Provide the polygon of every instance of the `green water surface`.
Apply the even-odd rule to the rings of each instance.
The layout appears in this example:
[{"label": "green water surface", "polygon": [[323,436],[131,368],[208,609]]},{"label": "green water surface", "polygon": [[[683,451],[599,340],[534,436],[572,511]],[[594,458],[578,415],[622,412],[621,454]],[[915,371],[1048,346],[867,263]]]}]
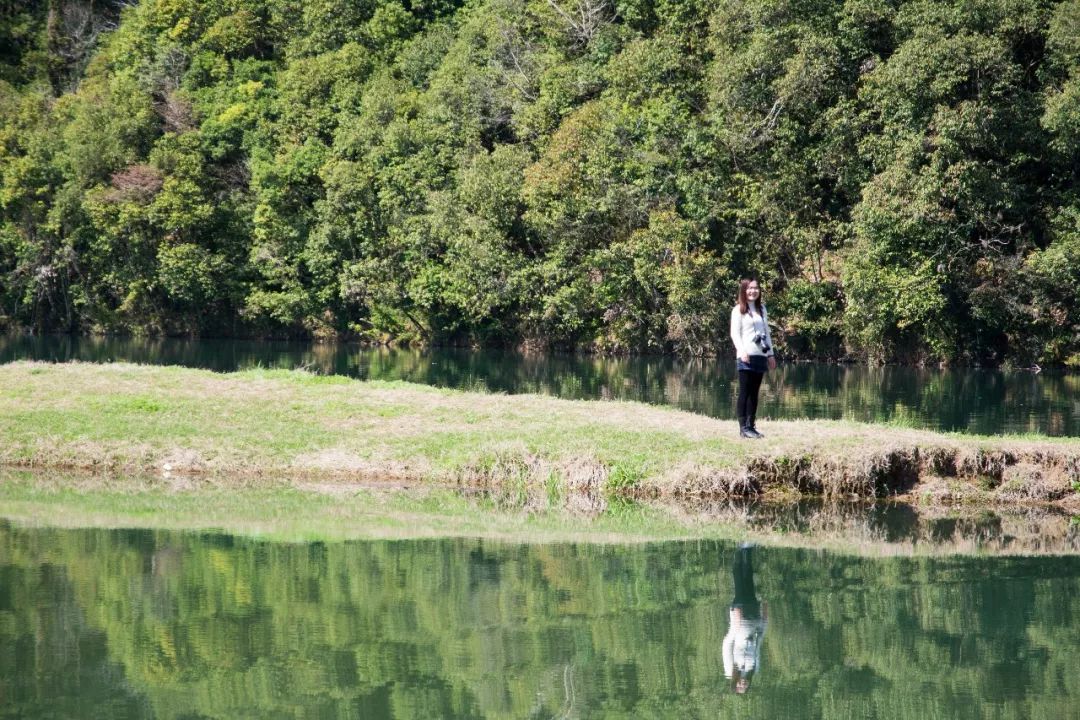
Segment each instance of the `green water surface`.
[{"label": "green water surface", "polygon": [[70,530],[24,527],[0,521],[0,718],[679,718],[1071,718],[1080,706],[1080,557],[940,557],[867,559],[807,550],[757,548],[751,551],[756,595],[766,616],[757,668],[744,695],[735,692],[725,672],[722,647],[732,624],[734,544],[709,541],[622,545],[584,544],[513,544],[469,539],[282,543],[229,535],[145,530]]}]

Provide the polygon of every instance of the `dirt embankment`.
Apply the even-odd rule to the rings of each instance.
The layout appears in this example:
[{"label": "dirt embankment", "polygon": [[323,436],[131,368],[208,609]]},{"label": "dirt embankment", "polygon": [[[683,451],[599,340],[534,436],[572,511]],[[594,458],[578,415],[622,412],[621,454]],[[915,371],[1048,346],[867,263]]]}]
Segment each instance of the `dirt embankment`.
[{"label": "dirt embankment", "polygon": [[569,506],[586,509],[604,505],[612,497],[680,502],[738,498],[783,499],[814,497],[834,501],[894,498],[940,505],[964,503],[1016,504],[1049,503],[1080,513],[1080,449],[1020,444],[992,449],[945,441],[937,445],[900,445],[877,448],[850,448],[841,453],[829,447],[803,447],[794,452],[764,447],[737,464],[721,467],[690,463],[677,465],[653,477],[627,478],[619,467],[610,467],[590,458],[554,463],[529,454],[503,453],[463,469],[451,479],[455,484],[500,492],[513,491],[538,497],[549,492],[556,478]]},{"label": "dirt embankment", "polygon": [[714,474],[702,473],[696,478],[689,472],[683,482],[671,484],[659,490],[675,495],[712,494],[750,496],[773,493],[788,493],[836,498],[864,498],[931,493],[936,496],[957,499],[973,496],[1002,501],[1061,501],[1076,495],[1080,481],[1080,451],[1042,447],[1010,447],[987,449],[956,444],[933,444],[854,449],[841,453],[824,448],[793,453],[779,452],[751,456],[740,471]]}]

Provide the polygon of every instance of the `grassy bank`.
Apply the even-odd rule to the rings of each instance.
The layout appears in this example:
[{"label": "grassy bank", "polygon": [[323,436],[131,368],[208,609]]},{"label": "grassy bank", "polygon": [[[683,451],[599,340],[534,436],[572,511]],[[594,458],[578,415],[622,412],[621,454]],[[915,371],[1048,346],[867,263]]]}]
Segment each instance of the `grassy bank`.
[{"label": "grassy bank", "polygon": [[976,504],[947,507],[890,502],[801,502],[771,503],[747,499],[714,500],[710,502],[661,502],[612,500],[601,513],[586,516],[565,512],[559,501],[541,504],[513,493],[475,493],[440,487],[372,487],[344,484],[329,489],[286,479],[235,480],[146,477],[113,477],[53,471],[0,470],[0,523],[56,528],[135,528],[217,532],[292,542],[478,536],[499,541],[534,543],[558,542],[627,543],[697,539],[739,541],[750,539],[768,545],[823,549],[850,555],[1073,554],[1080,552],[1080,521],[1066,511],[1047,505],[1002,506],[991,509]]},{"label": "grassy bank", "polygon": [[731,422],[636,403],[470,393],[401,383],[365,382],[298,372],[259,370],[228,374],[180,368],[127,365],[16,363],[0,366],[0,465],[138,474],[177,480],[190,477],[258,483],[286,479],[330,492],[350,484],[397,483],[488,488],[519,495],[524,506],[539,502],[589,514],[616,496],[669,499],[813,495],[836,499],[904,495],[929,504],[950,504],[970,500],[1011,503],[1037,501],[1080,507],[1080,440],[949,435],[911,429],[819,420],[759,423],[766,441],[740,441]]},{"label": "grassy bank", "polygon": [[26,525],[57,527],[145,528],[200,531],[216,531],[290,541],[448,537],[468,536],[531,542],[584,540],[630,542],[691,537],[735,538],[736,527],[715,523],[695,528],[667,509],[627,503],[595,517],[583,517],[553,509],[524,512],[514,499],[491,494],[471,494],[441,487],[364,486],[341,484],[332,487],[279,478],[248,480],[209,478],[114,477],[52,471],[0,470],[0,518]]}]

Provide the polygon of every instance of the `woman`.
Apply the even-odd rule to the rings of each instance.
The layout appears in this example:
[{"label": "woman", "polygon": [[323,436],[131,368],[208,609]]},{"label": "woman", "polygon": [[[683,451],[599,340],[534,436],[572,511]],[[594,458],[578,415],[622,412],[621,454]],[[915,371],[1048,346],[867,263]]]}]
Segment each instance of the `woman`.
[{"label": "woman", "polygon": [[766,309],[761,300],[761,291],[759,281],[752,279],[741,279],[739,286],[737,301],[731,312],[730,332],[737,358],[739,385],[737,408],[741,437],[759,439],[763,437],[755,428],[759,390],[765,372],[776,367]]}]

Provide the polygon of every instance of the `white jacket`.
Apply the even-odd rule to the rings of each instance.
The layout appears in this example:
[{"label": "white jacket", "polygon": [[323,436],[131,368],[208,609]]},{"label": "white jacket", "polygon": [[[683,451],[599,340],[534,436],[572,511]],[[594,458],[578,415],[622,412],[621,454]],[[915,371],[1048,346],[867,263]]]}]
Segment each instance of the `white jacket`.
[{"label": "white jacket", "polygon": [[[735,349],[736,358],[751,355],[773,356],[773,344],[768,325],[767,310],[763,304],[761,314],[758,314],[753,304],[751,303],[746,314],[741,313],[738,305],[734,306],[731,313],[730,332]],[[765,353],[753,340],[758,333],[765,334],[770,349]]]},{"label": "white jacket", "polygon": [[726,678],[731,678],[735,669],[744,674],[758,669],[760,665],[762,639],[768,624],[764,617],[749,619],[744,619],[733,611],[729,611],[729,629],[722,642],[722,659]]}]

